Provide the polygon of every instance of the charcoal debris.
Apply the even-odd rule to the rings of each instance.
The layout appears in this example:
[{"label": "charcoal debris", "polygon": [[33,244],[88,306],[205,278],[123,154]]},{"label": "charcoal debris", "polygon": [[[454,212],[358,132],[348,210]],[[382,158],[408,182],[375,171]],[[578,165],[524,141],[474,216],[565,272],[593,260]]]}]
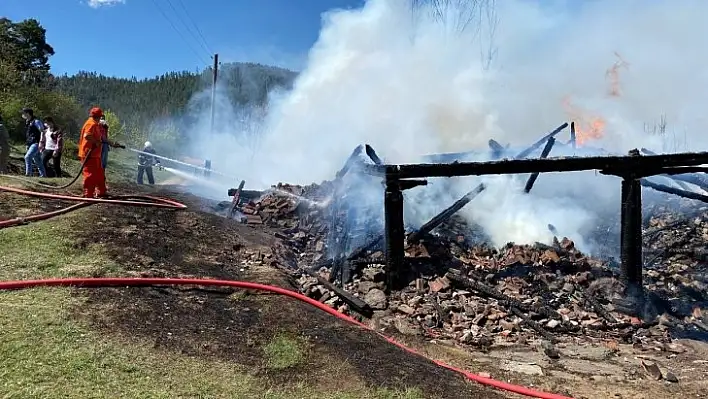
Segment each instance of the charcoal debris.
[{"label": "charcoal debris", "polygon": [[[553,360],[562,356],[553,344],[565,338],[588,337],[607,339],[634,344],[636,348],[669,352],[680,350],[672,342],[676,331],[688,333],[708,328],[708,270],[703,259],[708,257],[708,209],[702,208],[691,218],[678,220],[675,211],[655,211],[645,221],[644,241],[646,266],[644,279],[651,311],[639,320],[620,311],[612,301],[624,290],[613,260],[602,260],[581,253],[570,238],[558,237],[550,244],[518,245],[511,243],[501,248],[490,247],[479,241],[480,232],[454,216],[434,232],[406,245],[408,285],[395,291],[385,286],[384,257],[380,228],[362,232],[349,230],[346,246],[330,236],[344,234],[343,227],[331,222],[333,217],[345,218],[346,214],[334,214],[327,204],[335,186],[332,182],[304,187],[280,184],[259,199],[243,204],[239,211],[279,231],[278,236],[291,251],[301,292],[346,313],[358,315],[343,296],[342,291],[369,306],[377,315],[377,324],[401,334],[423,336],[431,340],[455,342],[484,349],[494,345],[543,340],[543,352]],[[351,278],[343,282],[336,271],[337,267],[350,269]],[[337,283],[341,290],[340,295],[321,282]],[[359,219],[369,218],[360,214]]]}]

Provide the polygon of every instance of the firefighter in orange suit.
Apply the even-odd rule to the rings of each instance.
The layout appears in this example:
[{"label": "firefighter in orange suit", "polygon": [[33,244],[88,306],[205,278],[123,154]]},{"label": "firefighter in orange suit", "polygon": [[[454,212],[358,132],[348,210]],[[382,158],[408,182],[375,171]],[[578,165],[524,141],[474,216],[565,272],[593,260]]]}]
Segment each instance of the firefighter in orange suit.
[{"label": "firefighter in orange suit", "polygon": [[103,114],[101,108],[95,107],[90,110],[89,118],[82,127],[78,148],[78,155],[81,162],[85,162],[83,170],[83,196],[89,198],[96,196],[100,198],[107,196],[107,191],[105,179],[105,172],[102,166],[101,161],[103,128],[99,122]]}]

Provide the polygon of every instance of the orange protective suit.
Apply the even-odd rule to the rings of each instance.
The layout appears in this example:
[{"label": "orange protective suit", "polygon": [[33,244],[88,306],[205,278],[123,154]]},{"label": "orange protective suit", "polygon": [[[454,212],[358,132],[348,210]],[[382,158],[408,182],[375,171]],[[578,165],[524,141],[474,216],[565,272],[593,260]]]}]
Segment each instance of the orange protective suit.
[{"label": "orange protective suit", "polygon": [[101,163],[101,157],[103,129],[97,120],[102,114],[101,109],[95,108],[90,112],[91,117],[86,121],[81,130],[81,135],[79,139],[78,152],[79,158],[82,162],[86,160],[83,170],[83,197],[93,198],[95,194],[99,197],[105,197],[107,193],[105,173]]}]

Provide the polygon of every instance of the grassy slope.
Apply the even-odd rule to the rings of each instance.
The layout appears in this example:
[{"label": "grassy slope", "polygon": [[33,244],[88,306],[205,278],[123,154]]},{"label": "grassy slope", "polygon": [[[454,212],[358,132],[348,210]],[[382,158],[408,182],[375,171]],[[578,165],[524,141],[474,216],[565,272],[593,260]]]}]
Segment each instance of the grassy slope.
[{"label": "grassy slope", "polygon": [[[75,398],[177,398],[181,397],[252,398],[422,398],[417,390],[401,392],[366,388],[360,381],[337,388],[338,392],[309,381],[286,387],[273,386],[268,381],[249,372],[251,368],[228,362],[201,359],[155,349],[152,344],[97,334],[75,316],[85,298],[79,290],[57,289],[0,292],[0,389],[0,398],[41,398],[52,397]],[[99,243],[80,250],[72,239],[73,232],[82,228],[82,218],[91,207],[51,220],[0,231],[0,280],[40,278],[46,277],[120,275],[120,267],[105,256]],[[278,336],[265,349],[266,367],[279,370],[295,366],[305,358],[307,347],[292,337]],[[134,166],[127,162],[134,158],[115,151],[108,180],[134,180]],[[70,172],[78,169],[78,162],[67,159],[66,167]],[[0,178],[0,184],[8,183]]]}]

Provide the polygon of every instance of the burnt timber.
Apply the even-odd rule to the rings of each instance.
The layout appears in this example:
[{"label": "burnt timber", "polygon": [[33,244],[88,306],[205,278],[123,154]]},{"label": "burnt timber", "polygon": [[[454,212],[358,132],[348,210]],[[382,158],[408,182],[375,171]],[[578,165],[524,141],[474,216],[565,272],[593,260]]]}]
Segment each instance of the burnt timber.
[{"label": "burnt timber", "polygon": [[[643,266],[641,243],[641,186],[652,186],[643,178],[649,176],[680,173],[683,167],[697,166],[708,163],[708,152],[658,155],[641,155],[640,151],[635,149],[630,151],[628,156],[565,157],[532,159],[516,159],[485,162],[456,162],[448,164],[440,164],[362,165],[360,170],[373,176],[383,177],[385,186],[384,198],[385,218],[384,229],[386,265],[385,265],[389,288],[395,287],[403,268],[405,243],[405,232],[403,216],[403,198],[401,190],[407,180],[412,178],[479,176],[486,175],[565,172],[596,170],[603,174],[622,177],[621,236],[621,276],[627,288],[626,294],[631,304],[628,309],[637,313],[644,303],[642,274]],[[538,142],[539,146],[553,136],[549,134]],[[686,174],[701,168],[685,168]],[[566,123],[559,130],[566,128]]]}]

